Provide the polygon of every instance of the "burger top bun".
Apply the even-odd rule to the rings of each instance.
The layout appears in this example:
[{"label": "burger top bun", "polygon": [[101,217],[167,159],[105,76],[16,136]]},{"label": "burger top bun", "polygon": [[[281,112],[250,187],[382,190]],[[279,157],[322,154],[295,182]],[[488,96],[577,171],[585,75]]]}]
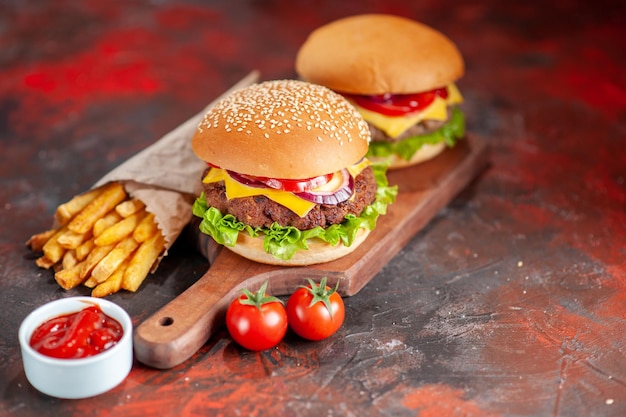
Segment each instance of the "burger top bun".
[{"label": "burger top bun", "polygon": [[192,148],[198,157],[221,168],[255,176],[285,179],[304,179],[334,172],[356,163],[366,154],[370,137],[369,128],[358,112],[342,96],[324,87],[297,80],[279,80],[260,83],[233,92],[210,109],[201,122],[192,140]]},{"label": "burger top bun", "polygon": [[428,26],[403,17],[381,14],[363,14],[340,19],[320,27],[311,33],[298,52],[296,59],[296,70],[302,79],[323,85],[336,91],[355,94],[375,95],[386,93],[417,93],[444,86],[461,77],[464,72],[464,64],[462,56],[454,43],[443,34]]}]

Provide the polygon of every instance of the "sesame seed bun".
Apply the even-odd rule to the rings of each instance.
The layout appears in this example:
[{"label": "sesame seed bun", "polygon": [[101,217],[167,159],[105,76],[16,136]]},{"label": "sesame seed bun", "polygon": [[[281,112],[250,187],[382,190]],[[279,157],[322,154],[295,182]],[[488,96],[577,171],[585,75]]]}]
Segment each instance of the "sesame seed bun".
[{"label": "sesame seed bun", "polygon": [[334,172],[356,163],[367,153],[370,136],[368,125],[345,98],[325,87],[295,80],[278,80],[265,82],[235,91],[215,105],[202,120],[192,140],[192,148],[198,157],[214,165],[243,174],[282,179],[304,179]]},{"label": "sesame seed bun", "polygon": [[389,93],[400,94],[423,92],[444,86],[460,78],[464,72],[464,63],[461,55],[455,44],[443,34],[428,26],[403,17],[381,14],[364,14],[336,20],[313,31],[298,52],[296,59],[296,70],[301,78],[307,81],[322,85],[339,92],[369,95]]}]

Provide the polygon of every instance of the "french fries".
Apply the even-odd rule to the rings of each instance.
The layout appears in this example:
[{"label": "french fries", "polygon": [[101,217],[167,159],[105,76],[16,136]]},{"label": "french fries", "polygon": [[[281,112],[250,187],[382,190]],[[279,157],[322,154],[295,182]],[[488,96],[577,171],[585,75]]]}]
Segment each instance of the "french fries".
[{"label": "french fries", "polygon": [[76,196],[69,201],[63,204],[58,207],[55,214],[55,218],[59,224],[64,225],[68,223],[76,214],[84,209],[86,205],[90,203],[98,194],[99,196],[100,191],[96,189]]},{"label": "french fries", "polygon": [[131,199],[121,203],[116,206],[115,211],[123,217],[127,217],[136,213],[145,207],[144,203],[137,199]]},{"label": "french fries", "polygon": [[122,284],[122,288],[132,292],[136,291],[160,254],[160,248],[164,247],[165,241],[163,237],[160,233],[155,233],[151,238],[142,243],[137,250],[136,254],[130,260],[127,268],[123,276]]},{"label": "french fries", "polygon": [[154,214],[147,212],[145,205],[142,201],[129,197],[121,184],[114,182],[76,196],[58,207],[54,215],[59,227],[33,235],[26,243],[33,251],[44,253],[35,261],[38,267],[55,270],[54,278],[59,285],[67,290],[83,285],[91,289],[91,295],[95,297],[104,297],[117,292],[121,289],[133,292],[137,290],[146,278],[165,249],[165,240],[155,221]]},{"label": "french fries", "polygon": [[98,246],[104,246],[116,243],[130,235],[132,235],[134,230],[135,230],[145,215],[145,211],[142,210],[138,212],[123,218],[118,222],[112,225],[102,232],[93,242]]},{"label": "french fries", "polygon": [[85,233],[92,229],[95,222],[102,217],[112,209],[128,197],[122,185],[114,182],[103,187],[101,193],[98,195],[71,219],[67,226],[68,229],[76,233]]},{"label": "french fries", "polygon": [[95,297],[104,297],[111,294],[118,292],[122,287],[122,281],[128,262],[124,261],[108,279],[98,285],[93,289],[92,294]]}]

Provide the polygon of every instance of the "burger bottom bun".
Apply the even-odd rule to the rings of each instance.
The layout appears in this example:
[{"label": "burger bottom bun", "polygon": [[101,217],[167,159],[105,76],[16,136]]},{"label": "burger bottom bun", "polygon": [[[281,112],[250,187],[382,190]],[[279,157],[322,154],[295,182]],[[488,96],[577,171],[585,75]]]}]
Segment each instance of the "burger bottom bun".
[{"label": "burger bottom bun", "polygon": [[395,154],[385,157],[380,157],[368,156],[369,160],[374,163],[389,163],[388,169],[399,169],[415,165],[431,159],[439,155],[445,150],[446,146],[444,142],[442,142],[435,144],[423,144],[420,148],[409,161]]},{"label": "burger bottom bun", "polygon": [[309,239],[307,243],[310,249],[306,250],[301,250],[296,252],[290,260],[281,260],[266,252],[263,247],[263,236],[256,237],[252,237],[246,233],[240,233],[236,245],[231,247],[226,248],[245,258],[261,263],[282,266],[304,266],[329,262],[340,258],[347,255],[355,250],[360,244],[364,242],[371,231],[367,229],[360,229],[357,233],[357,235],[351,246],[347,247],[340,242],[334,246],[317,238]]}]

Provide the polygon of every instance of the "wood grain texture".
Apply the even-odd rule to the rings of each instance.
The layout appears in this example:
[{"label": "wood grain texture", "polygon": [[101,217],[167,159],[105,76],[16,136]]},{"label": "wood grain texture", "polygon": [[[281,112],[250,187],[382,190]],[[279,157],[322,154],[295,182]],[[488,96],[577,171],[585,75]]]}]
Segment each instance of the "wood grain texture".
[{"label": "wood grain texture", "polygon": [[188,289],[140,325],[136,330],[134,340],[136,358],[144,364],[161,369],[171,368],[183,362],[200,349],[222,322],[228,305],[242,288],[256,289],[265,281],[269,282],[268,291],[275,295],[286,295],[309,278],[319,281],[323,277],[327,277],[330,285],[339,284],[338,291],[344,296],[354,295],[368,283],[424,225],[479,173],[483,170],[487,163],[487,147],[483,140],[473,136],[429,162],[414,167],[388,172],[389,183],[398,186],[398,196],[395,203],[389,206],[387,214],[379,218],[377,226],[363,244],[349,255],[331,262],[303,267],[282,267],[257,263],[244,258],[228,250],[217,250],[210,239],[198,236],[207,248],[206,252],[212,263],[207,273]]}]

